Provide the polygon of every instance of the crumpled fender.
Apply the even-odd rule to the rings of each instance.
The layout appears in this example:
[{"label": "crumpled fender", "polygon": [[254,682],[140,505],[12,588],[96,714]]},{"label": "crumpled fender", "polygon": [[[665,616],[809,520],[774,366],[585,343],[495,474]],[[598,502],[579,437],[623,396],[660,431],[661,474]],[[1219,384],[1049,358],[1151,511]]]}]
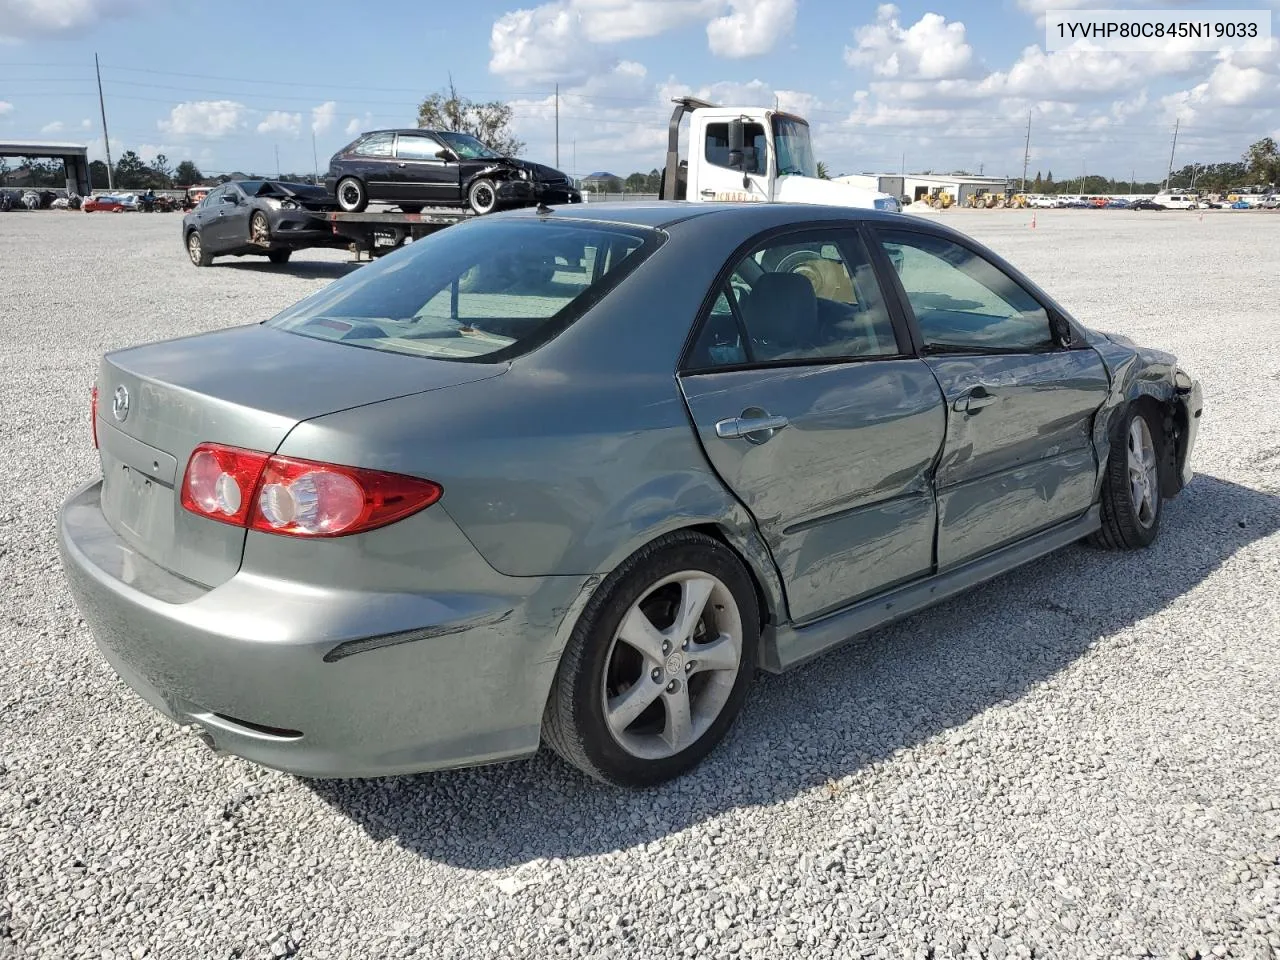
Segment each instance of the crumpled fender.
[{"label": "crumpled fender", "polygon": [[462,186],[464,192],[468,190],[473,182],[479,179],[486,178],[500,182],[518,178],[518,168],[509,161],[501,160],[484,167],[468,179]]},{"label": "crumpled fender", "polygon": [[1123,335],[1088,331],[1089,342],[1101,358],[1109,374],[1111,386],[1107,398],[1095,417],[1092,439],[1100,465],[1099,480],[1101,484],[1113,442],[1123,426],[1124,415],[1129,405],[1144,397],[1154,400],[1166,413],[1164,426],[1165,438],[1166,469],[1163,473],[1162,496],[1174,498],[1192,477],[1188,462],[1202,408],[1201,390],[1196,382],[1190,392],[1179,391],[1175,378],[1179,370],[1175,355],[1157,349],[1139,346]]}]

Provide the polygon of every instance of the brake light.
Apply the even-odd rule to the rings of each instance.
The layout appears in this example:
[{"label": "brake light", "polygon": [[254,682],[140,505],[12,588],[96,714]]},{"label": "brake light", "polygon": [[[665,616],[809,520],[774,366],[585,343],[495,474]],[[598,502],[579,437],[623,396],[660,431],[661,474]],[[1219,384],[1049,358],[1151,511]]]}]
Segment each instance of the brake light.
[{"label": "brake light", "polygon": [[91,389],[91,420],[92,436],[95,449],[99,449],[99,444],[96,425],[98,404],[98,388],[96,384]]},{"label": "brake light", "polygon": [[431,481],[378,471],[277,456],[215,444],[201,444],[191,455],[183,482],[181,500],[184,508],[207,518],[268,533],[305,537],[333,537],[363,532],[390,524],[435,503],[442,496],[442,488]]}]

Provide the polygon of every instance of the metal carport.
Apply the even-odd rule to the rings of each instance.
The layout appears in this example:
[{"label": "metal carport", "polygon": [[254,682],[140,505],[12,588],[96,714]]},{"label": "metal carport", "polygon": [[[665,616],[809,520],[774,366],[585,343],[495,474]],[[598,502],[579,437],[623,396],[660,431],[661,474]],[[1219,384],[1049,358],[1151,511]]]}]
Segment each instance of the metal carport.
[{"label": "metal carport", "polygon": [[63,160],[66,172],[66,189],[81,196],[90,196],[92,191],[86,145],[32,140],[0,140],[0,157],[49,158]]}]

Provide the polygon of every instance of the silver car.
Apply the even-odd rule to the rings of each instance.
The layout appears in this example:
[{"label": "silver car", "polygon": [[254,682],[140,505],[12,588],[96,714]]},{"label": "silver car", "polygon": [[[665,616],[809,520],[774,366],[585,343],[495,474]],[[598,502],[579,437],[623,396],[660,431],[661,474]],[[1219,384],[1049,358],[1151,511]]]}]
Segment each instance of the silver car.
[{"label": "silver car", "polygon": [[58,530],[67,577],[104,656],[134,690],[170,718],[198,727],[209,745],[302,776],[373,776],[526,757],[545,743],[590,775],[618,785],[649,785],[685,772],[712,750],[741,709],[756,668],[782,672],[858,635],[1084,537],[1113,548],[1143,548],[1158,535],[1163,503],[1185,485],[1202,409],[1200,388],[1168,355],[1087,329],[1010,264],[960,233],[911,216],[801,205],[652,203],[516,211],[450,227],[348,275],[266,322],[114,352],[102,360],[92,415],[103,475],[69,497]]}]

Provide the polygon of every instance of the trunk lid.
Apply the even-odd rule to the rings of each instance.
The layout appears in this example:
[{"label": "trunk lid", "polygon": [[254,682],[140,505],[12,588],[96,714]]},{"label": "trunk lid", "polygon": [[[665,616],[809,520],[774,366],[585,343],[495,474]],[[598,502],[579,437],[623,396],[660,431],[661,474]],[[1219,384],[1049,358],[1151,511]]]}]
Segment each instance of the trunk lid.
[{"label": "trunk lid", "polygon": [[148,559],[193,582],[212,587],[230,578],[240,566],[246,530],[193,515],[180,506],[180,487],[191,450],[206,441],[273,453],[298,422],[380,401],[498,376],[507,365],[452,362],[364,349],[255,325],[122,350],[103,357],[99,372],[98,442],[103,474],[103,514],[117,534]]}]

